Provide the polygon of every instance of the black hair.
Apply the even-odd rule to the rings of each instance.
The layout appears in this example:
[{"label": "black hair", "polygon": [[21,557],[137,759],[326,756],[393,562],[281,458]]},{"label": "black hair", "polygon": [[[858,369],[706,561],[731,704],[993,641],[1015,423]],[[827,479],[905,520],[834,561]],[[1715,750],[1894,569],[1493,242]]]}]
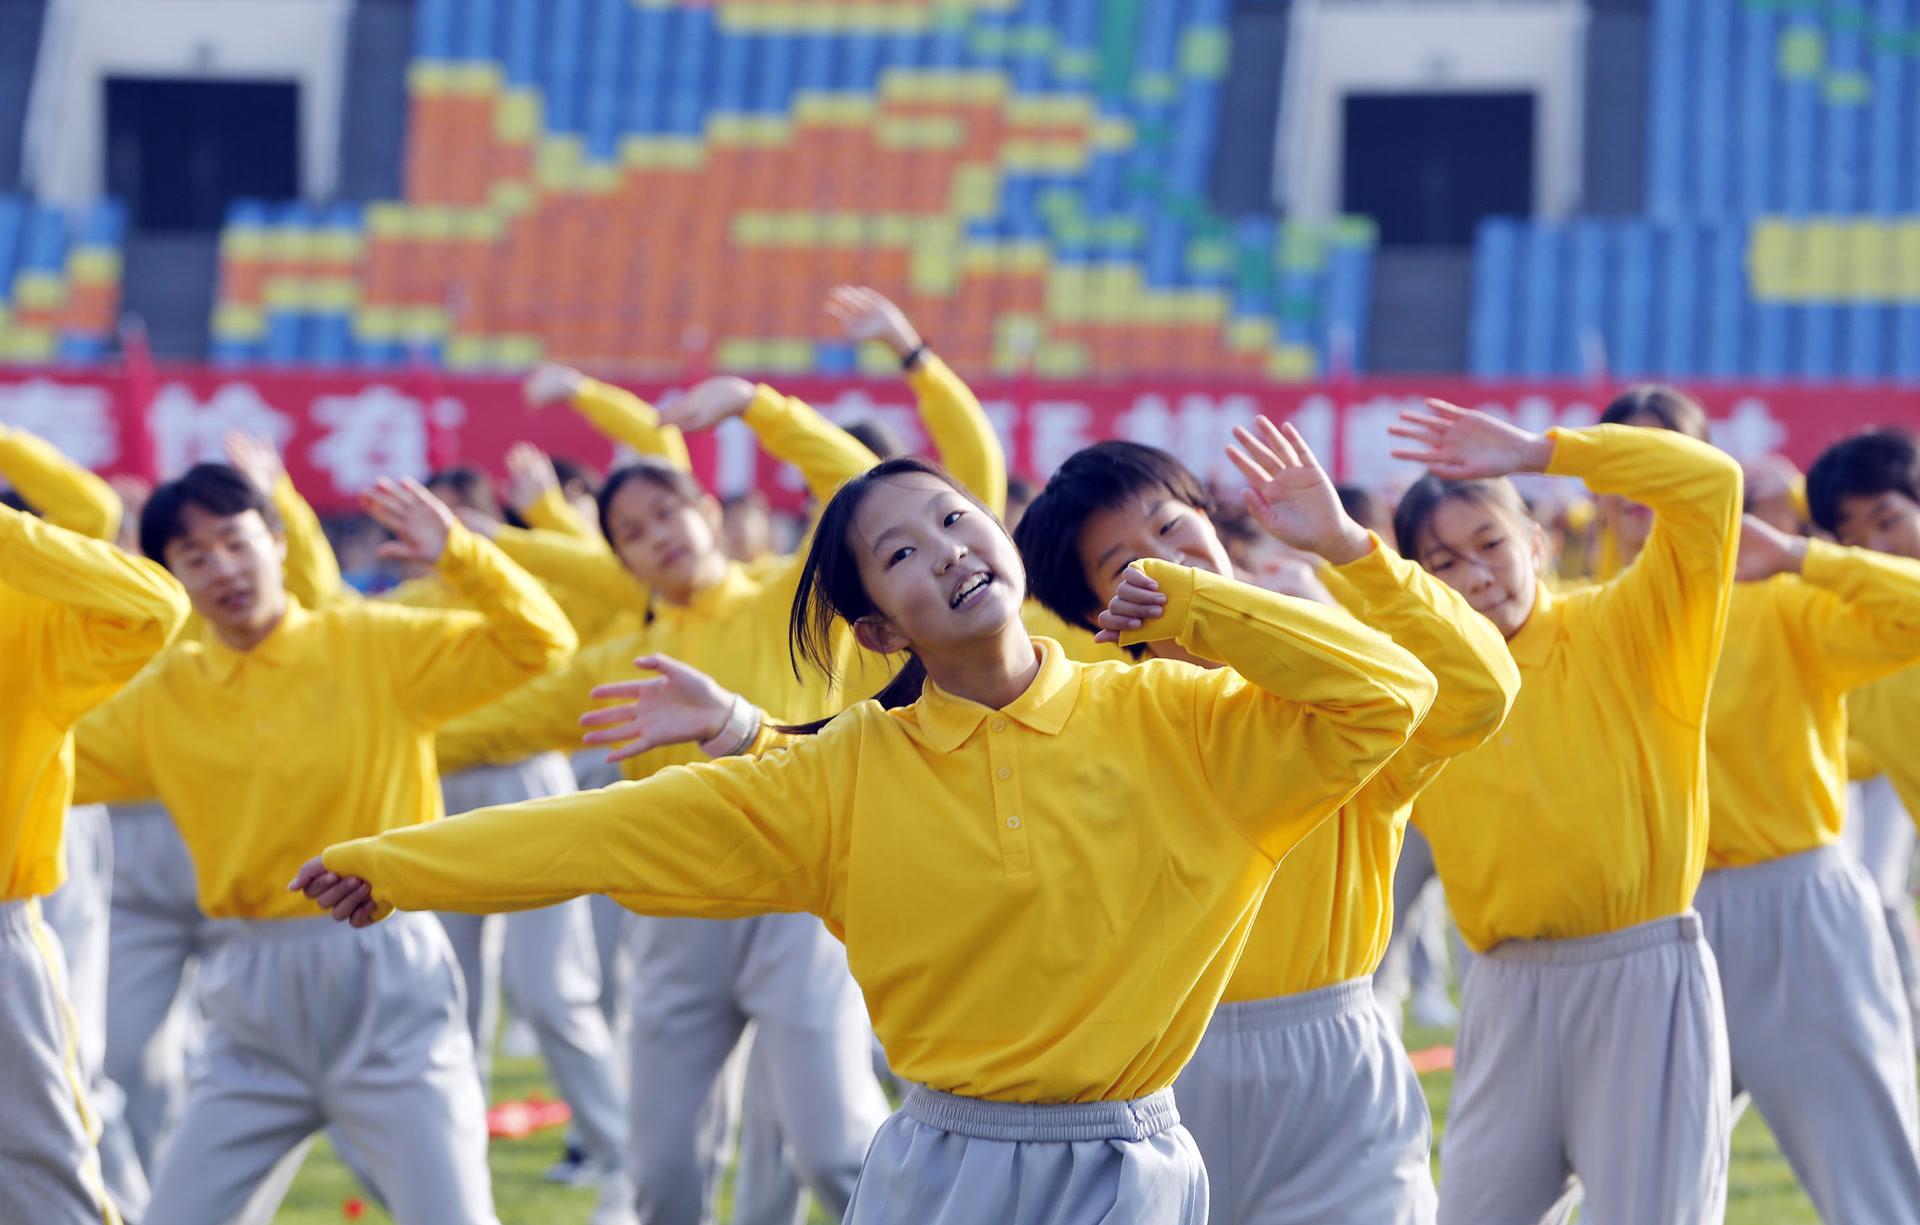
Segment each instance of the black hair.
[{"label": "black hair", "polygon": [[256,511],[276,535],[282,531],[281,519],[266,494],[249,478],[228,464],[201,462],[176,479],[159,485],[153,492],[142,511],[139,527],[139,543],[143,555],[165,566],[165,546],[186,535],[185,512],[190,505],[217,517],[230,518]]},{"label": "black hair", "polygon": [[1446,480],[1429,473],[1416,482],[1401,498],[1393,517],[1393,531],[1403,556],[1419,561],[1419,539],[1441,505],[1449,501],[1464,501],[1509,516],[1517,529],[1535,523],[1526,504],[1511,481],[1504,478],[1455,481]]},{"label": "black hair", "polygon": [[[865,586],[854,551],[855,519],[862,504],[879,482],[904,475],[927,475],[944,482],[991,519],[991,511],[958,481],[936,463],[914,456],[899,456],[885,460],[845,483],[828,501],[813,532],[798,580],[789,620],[789,657],[798,678],[803,660],[832,680],[837,678],[835,624],[842,621],[849,626],[878,611]],[[909,705],[920,698],[927,676],[923,662],[909,651],[907,665],[872,698],[887,710]],[[782,727],[783,732],[815,734],[831,720],[832,716],[808,723]]]},{"label": "black hair", "polygon": [[1816,526],[1829,533],[1837,533],[1842,516],[1841,507],[1844,499],[1893,492],[1920,504],[1920,448],[1913,434],[1901,429],[1884,428],[1865,431],[1828,447],[1809,469],[1806,480],[1808,511]]},{"label": "black hair", "polygon": [[22,513],[39,517],[39,511],[33,506],[15,489],[10,487],[0,490],[0,505],[4,505]]},{"label": "black hair", "polygon": [[1037,494],[1037,488],[1033,482],[1021,476],[1009,476],[1007,482],[1006,497],[1010,505],[1016,502],[1030,503]]},{"label": "black hair", "polygon": [[564,491],[569,486],[577,486],[581,491],[594,496],[601,485],[601,477],[597,470],[581,462],[569,458],[556,456],[550,459],[556,476]]},{"label": "black hair", "polygon": [[1214,505],[1205,485],[1172,455],[1156,448],[1128,441],[1106,441],[1089,446],[1068,457],[1028,506],[1013,536],[1028,569],[1030,594],[1069,625],[1090,627],[1104,603],[1088,584],[1078,553],[1079,536],[1087,519],[1097,512],[1120,506],[1145,491],[1158,490],[1212,517]]},{"label": "black hair", "polygon": [[689,503],[696,504],[706,496],[706,491],[691,474],[661,459],[646,457],[616,469],[610,473],[596,495],[599,525],[602,534],[610,543],[613,539],[609,523],[610,508],[619,491],[634,480],[641,480],[673,493]]},{"label": "black hair", "polygon": [[1349,517],[1364,527],[1370,528],[1382,518],[1380,500],[1368,489],[1353,484],[1336,484],[1335,489],[1336,495]]},{"label": "black hair", "polygon": [[1711,442],[1707,414],[1702,406],[1690,396],[1671,386],[1644,384],[1631,388],[1614,399],[1601,414],[1601,424],[1623,424],[1638,415],[1651,416],[1665,429],[1682,434],[1702,442]]},{"label": "black hair", "polygon": [[856,421],[843,427],[844,431],[866,446],[878,459],[884,460],[903,455],[906,451],[906,447],[896,432],[880,420],[868,418]]},{"label": "black hair", "polygon": [[[431,472],[422,484],[446,502],[465,506],[496,520],[503,518],[491,480],[481,469],[469,464],[460,464]],[[440,493],[441,489],[449,491],[452,496]]]}]

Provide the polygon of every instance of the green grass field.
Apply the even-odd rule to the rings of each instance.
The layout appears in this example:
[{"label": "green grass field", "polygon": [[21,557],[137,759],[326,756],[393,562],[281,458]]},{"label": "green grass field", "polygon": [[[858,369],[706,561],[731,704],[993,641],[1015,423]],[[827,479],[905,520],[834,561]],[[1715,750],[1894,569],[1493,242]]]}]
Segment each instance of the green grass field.
[{"label": "green grass field", "polygon": [[[1733,1135],[1728,1225],[1816,1225],[1818,1219],[1781,1156],[1768,1129],[1755,1111],[1748,1110]],[[497,1205],[504,1225],[577,1225],[586,1221],[593,1203],[592,1191],[557,1187],[542,1180],[543,1171],[560,1155],[561,1139],[557,1132],[545,1132],[522,1141],[495,1143],[490,1154]],[[322,1138],[314,1147],[276,1220],[287,1225],[337,1225],[348,1220],[343,1205],[360,1190]],[[537,1093],[552,1097],[537,1060],[500,1059],[496,1064],[495,1094],[504,1100]],[[1422,1078],[1434,1117],[1437,1150],[1452,1083],[1451,1073],[1441,1071]],[[1411,1049],[1449,1043],[1453,1035],[1442,1030],[1413,1030],[1407,1037]],[[390,1218],[370,1206],[360,1218],[362,1225],[386,1225]],[[828,1216],[816,1210],[812,1222],[830,1225]],[[723,1195],[722,1220],[728,1219]]]}]

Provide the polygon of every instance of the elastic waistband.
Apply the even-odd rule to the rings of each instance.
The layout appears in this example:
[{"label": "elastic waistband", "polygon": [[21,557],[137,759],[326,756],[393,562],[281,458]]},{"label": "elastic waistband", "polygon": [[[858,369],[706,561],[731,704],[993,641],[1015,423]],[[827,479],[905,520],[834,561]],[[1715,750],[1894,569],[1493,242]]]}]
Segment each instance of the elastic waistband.
[{"label": "elastic waistband", "polygon": [[[308,941],[366,934],[358,932],[347,923],[335,921],[329,914],[312,917],[277,919],[249,919],[227,918],[209,920],[206,933],[213,941]],[[393,915],[379,926],[384,927],[403,916]]]},{"label": "elastic waistband", "polygon": [[1216,1009],[1209,1027],[1234,1031],[1265,1030],[1371,1013],[1376,1005],[1372,979],[1359,978],[1308,991],[1283,996],[1221,1004]]},{"label": "elastic waistband", "polygon": [[1837,845],[1829,845],[1751,865],[1716,869],[1705,872],[1700,888],[1701,892],[1722,892],[1774,887],[1789,882],[1808,879],[1832,871],[1846,871],[1850,865],[1849,855]]},{"label": "elastic waistband", "polygon": [[1171,1088],[1135,1100],[1065,1104],[1012,1103],[969,1098],[914,1085],[901,1109],[910,1117],[930,1127],[971,1138],[1009,1142],[1076,1142],[1106,1140],[1143,1141],[1180,1123]]},{"label": "elastic waistband", "polygon": [[1506,941],[1488,950],[1482,955],[1495,960],[1540,965],[1574,965],[1606,960],[1668,944],[1689,944],[1703,940],[1703,930],[1698,912],[1689,911],[1611,932],[1576,938]]}]

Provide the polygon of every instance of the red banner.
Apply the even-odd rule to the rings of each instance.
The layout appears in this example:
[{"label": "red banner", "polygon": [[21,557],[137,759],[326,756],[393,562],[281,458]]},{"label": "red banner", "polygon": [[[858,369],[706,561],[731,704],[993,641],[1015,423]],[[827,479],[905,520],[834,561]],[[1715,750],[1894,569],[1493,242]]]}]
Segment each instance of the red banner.
[{"label": "red banner", "polygon": [[[132,382],[120,371],[0,369],[0,424],[30,430],[96,470],[166,477],[201,459],[221,458],[224,432],[237,428],[269,436],[280,446],[295,482],[322,511],[347,510],[378,475],[422,474],[455,458],[500,474],[508,446],[525,438],[551,452],[604,467],[615,458],[612,447],[564,407],[536,412],[523,405],[515,381],[408,372],[320,372],[161,367]],[[1387,488],[1417,476],[1417,469],[1390,459],[1387,426],[1400,411],[1431,395],[1501,413],[1533,429],[1591,424],[1612,390],[1576,384],[1481,383],[1456,377],[1302,385],[1178,381],[982,382],[975,388],[1005,443],[1012,471],[1041,478],[1070,453],[1094,441],[1122,437],[1166,448],[1197,471],[1230,483],[1236,478],[1222,456],[1232,428],[1262,414],[1294,422],[1342,481]],[[1779,450],[1804,466],[1828,443],[1871,424],[1920,425],[1920,387],[1689,385],[1712,413],[1715,440],[1738,458]],[[898,381],[800,378],[779,383],[838,422],[879,419],[914,450],[927,447],[909,388]],[[716,492],[726,496],[758,485],[784,507],[798,504],[798,482],[763,456],[745,426],[731,421],[715,434],[690,440],[697,472]],[[132,415],[136,396],[149,397],[144,431]],[[643,396],[660,397],[670,388],[635,384]]]}]

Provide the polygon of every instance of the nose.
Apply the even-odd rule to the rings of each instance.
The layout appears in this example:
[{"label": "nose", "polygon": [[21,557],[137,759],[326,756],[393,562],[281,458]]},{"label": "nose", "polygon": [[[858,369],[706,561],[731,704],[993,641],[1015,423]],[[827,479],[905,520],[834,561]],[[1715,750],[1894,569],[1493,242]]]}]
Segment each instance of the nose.
[{"label": "nose", "polygon": [[955,566],[968,555],[968,549],[963,545],[956,542],[947,547],[941,556],[936,573],[943,575],[950,573]]},{"label": "nose", "polygon": [[206,564],[207,571],[213,578],[224,579],[239,575],[243,570],[240,560],[233,554],[223,548],[210,551]]}]

